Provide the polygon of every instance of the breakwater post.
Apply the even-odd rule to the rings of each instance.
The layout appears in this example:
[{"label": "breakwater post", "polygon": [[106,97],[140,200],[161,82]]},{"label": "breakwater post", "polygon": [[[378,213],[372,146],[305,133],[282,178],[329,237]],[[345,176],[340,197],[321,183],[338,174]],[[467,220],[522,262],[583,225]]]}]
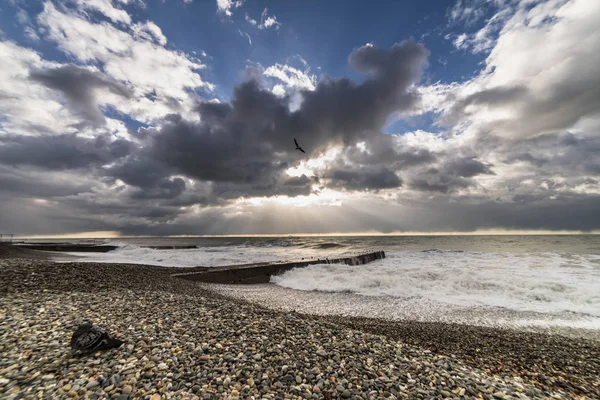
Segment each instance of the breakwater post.
[{"label": "breakwater post", "polygon": [[250,284],[269,283],[272,275],[277,275],[294,268],[300,268],[312,265],[325,263],[332,264],[360,265],[385,258],[385,251],[375,251],[353,256],[334,259],[326,259],[307,260],[237,265],[209,268],[204,268],[199,271],[196,269],[192,272],[180,273],[171,275],[174,277],[209,283],[232,284]]}]

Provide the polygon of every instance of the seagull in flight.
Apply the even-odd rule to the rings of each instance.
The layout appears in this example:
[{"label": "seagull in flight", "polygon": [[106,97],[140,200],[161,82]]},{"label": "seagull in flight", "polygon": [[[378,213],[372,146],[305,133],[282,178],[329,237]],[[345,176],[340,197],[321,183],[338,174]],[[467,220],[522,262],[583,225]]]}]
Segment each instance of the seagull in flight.
[{"label": "seagull in flight", "polygon": [[299,145],[296,139],[294,137],[294,141],[296,148],[294,149],[301,151],[302,153],[306,153],[305,152]]}]

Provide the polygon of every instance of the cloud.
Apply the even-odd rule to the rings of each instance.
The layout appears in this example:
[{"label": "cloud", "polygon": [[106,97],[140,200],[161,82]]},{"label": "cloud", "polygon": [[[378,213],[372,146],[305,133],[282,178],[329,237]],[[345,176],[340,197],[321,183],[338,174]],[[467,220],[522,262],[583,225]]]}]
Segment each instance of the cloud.
[{"label": "cloud", "polygon": [[[278,22],[275,15],[269,16],[268,14],[268,10],[269,9],[265,8],[262,13],[261,16],[261,20],[257,27],[262,30],[267,29],[273,28],[273,29],[277,30],[280,28],[281,24],[282,23]],[[247,19],[247,21],[251,23],[252,25],[256,25],[254,20]]]},{"label": "cloud", "polygon": [[285,87],[302,90],[314,90],[316,83],[316,76],[311,74],[309,69],[302,71],[288,65],[283,65],[278,63],[267,68],[263,73],[265,76],[277,79],[282,82],[287,86]]},{"label": "cloud", "polygon": [[474,32],[464,32],[460,34],[446,34],[445,39],[451,39],[455,47],[462,50],[469,50],[473,53],[479,53],[487,51],[495,45],[495,40],[507,21],[514,15],[515,11],[519,6],[528,7],[528,2],[517,0],[496,0],[492,1],[480,0],[459,0],[449,12],[450,26],[454,25],[463,24],[467,29],[472,27],[490,13],[492,13],[491,17],[485,19],[485,24],[480,28]]},{"label": "cloud", "polygon": [[442,110],[442,122],[448,122],[462,129],[462,124],[469,124],[476,130],[498,136],[516,138],[559,133],[587,119],[598,117],[600,108],[600,95],[596,89],[600,84],[600,73],[590,66],[600,63],[600,55],[591,49],[600,48],[600,31],[595,21],[600,12],[600,4],[587,0],[578,0],[569,2],[550,2],[531,5],[525,2],[498,12],[492,19],[502,13],[500,32],[487,56],[484,69],[474,78],[460,85],[449,87]]},{"label": "cloud", "polygon": [[191,110],[198,96],[193,92],[201,90],[210,92],[214,89],[214,85],[203,80],[198,72],[206,67],[200,61],[182,52],[165,48],[167,40],[155,24],[148,22],[135,24],[131,27],[117,27],[107,22],[92,23],[79,9],[65,9],[60,11],[50,2],[45,2],[43,11],[37,17],[39,24],[46,28],[47,38],[55,43],[60,49],[80,63],[96,63],[104,73],[113,79],[133,88],[135,98],[125,101],[117,96],[106,96],[105,100],[119,111],[145,123],[150,123],[155,120],[173,112],[183,112]]},{"label": "cloud", "polygon": [[31,80],[38,82],[47,87],[56,90],[64,95],[68,101],[72,110],[76,113],[80,113],[92,126],[100,126],[105,124],[104,114],[100,111],[96,97],[96,92],[106,90],[123,97],[129,99],[133,97],[133,91],[126,86],[115,81],[109,78],[100,72],[73,65],[67,65],[52,69],[32,71],[29,76]]},{"label": "cloud", "polygon": [[480,174],[494,174],[490,167],[491,166],[485,164],[480,161],[470,157],[465,157],[453,160],[447,165],[447,170],[451,173],[457,176],[468,178],[470,178]]},{"label": "cloud", "polygon": [[330,187],[337,188],[344,190],[373,190],[399,188],[402,184],[402,180],[397,176],[395,172],[384,167],[379,169],[372,169],[364,168],[354,169],[346,168],[329,170],[323,178],[328,179]]},{"label": "cloud", "polygon": [[259,23],[254,19],[250,18],[248,14],[246,12],[245,16],[245,20],[253,26],[255,26]]},{"label": "cloud", "polygon": [[[25,9],[21,8],[16,4],[13,4],[18,7],[18,11],[16,13],[16,18],[19,23],[24,26],[24,32],[27,38],[31,41],[36,42],[40,40],[40,38],[36,30],[32,20],[29,15]],[[1,37],[1,31],[0,34]]]},{"label": "cloud", "polygon": [[[436,82],[425,86],[421,78],[429,52],[413,40],[383,48],[370,44],[356,48],[347,59],[352,78],[316,77],[301,57],[288,58],[266,68],[255,66],[246,72],[246,80],[236,85],[229,101],[207,101],[215,87],[203,77],[204,62],[176,49],[153,21],[139,21],[116,1],[109,4],[131,18],[112,17],[89,4],[47,2],[37,17],[41,36],[67,55],[69,64],[45,60],[39,53],[6,40],[0,42],[0,221],[7,230],[37,233],[114,230],[129,234],[283,233],[378,230],[384,232],[401,230],[548,229],[599,229],[600,201],[600,103],[596,88],[600,86],[595,49],[600,48],[597,19],[600,9],[592,0],[575,0],[568,2],[508,2],[483,9],[485,15],[465,9],[482,3],[463,1],[450,26],[466,28],[447,36],[465,51],[477,52],[486,59],[472,77],[460,82]],[[391,120],[408,115],[417,118],[434,116],[433,132],[419,130],[389,134]],[[125,124],[130,118],[144,123],[136,132]],[[293,137],[297,138],[308,154],[294,150]],[[260,22],[264,30],[270,18],[265,10]],[[230,14],[240,7],[231,1]],[[274,16],[270,28],[279,26]]]},{"label": "cloud", "polygon": [[247,39],[250,45],[252,45],[252,41],[250,35],[247,33],[240,30],[238,30],[239,35]]},{"label": "cloud", "polygon": [[448,11],[450,23],[454,23],[463,22],[469,24],[471,24],[482,18],[484,14],[483,6],[484,6],[485,0],[458,0],[452,8]]},{"label": "cloud", "polygon": [[28,136],[18,135],[0,135],[0,164],[15,166],[29,165],[48,170],[59,170],[85,168],[107,164],[130,154],[134,147],[132,143],[123,139],[113,140],[105,136],[99,136],[93,139],[81,137],[73,134],[63,135]]},{"label": "cloud", "polygon": [[217,12],[220,13],[224,14],[225,16],[230,17],[233,15],[233,10],[242,6],[244,2],[243,0],[236,0],[238,1],[230,0],[217,0]]},{"label": "cloud", "polygon": [[67,131],[70,125],[78,123],[78,118],[74,118],[57,100],[55,94],[44,87],[28,79],[31,69],[53,68],[57,65],[45,61],[35,51],[21,47],[10,41],[0,41],[0,109],[0,114],[3,115],[1,129],[10,133],[29,134],[39,131],[50,133],[57,131],[61,132]]},{"label": "cloud", "polygon": [[138,23],[132,26],[132,30],[135,37],[142,40],[151,42],[155,41],[162,46],[165,46],[167,43],[167,39],[162,32],[161,28],[157,26],[154,22],[150,21],[146,21],[143,23]]},{"label": "cloud", "polygon": [[[408,90],[419,79],[428,53],[423,47],[413,42],[407,42],[363,55],[364,48],[357,49],[350,58],[351,66],[354,62],[369,75],[363,83],[357,84],[348,79],[330,79],[320,83],[312,90],[302,90],[303,101],[297,110],[290,110],[289,97],[278,97],[252,79],[235,87],[231,103],[202,102],[196,109],[201,117],[200,121],[189,120],[177,115],[167,116],[159,126],[143,130],[143,149],[137,154],[136,167],[123,165],[118,176],[128,183],[143,186],[138,181],[142,177],[122,176],[123,171],[144,176],[151,172],[150,181],[155,181],[171,175],[182,175],[200,182],[213,182],[215,196],[227,198],[284,195],[293,196],[310,193],[313,182],[307,179],[292,185],[285,171],[298,161],[299,153],[294,150],[293,137],[299,138],[308,154],[317,154],[334,144],[352,143],[359,139],[371,141],[386,136],[380,131],[389,113],[414,105],[417,96]],[[339,174],[330,174],[338,187],[346,180],[351,191],[361,185],[383,187],[398,185],[398,177],[379,168],[369,173],[357,184]],[[363,104],[373,104],[368,111],[363,109]]]},{"label": "cloud", "polygon": [[76,2],[82,9],[93,10],[101,13],[107,17],[114,22],[120,22],[126,24],[131,24],[131,18],[127,12],[121,9],[117,8],[112,4],[111,0],[75,0]]}]

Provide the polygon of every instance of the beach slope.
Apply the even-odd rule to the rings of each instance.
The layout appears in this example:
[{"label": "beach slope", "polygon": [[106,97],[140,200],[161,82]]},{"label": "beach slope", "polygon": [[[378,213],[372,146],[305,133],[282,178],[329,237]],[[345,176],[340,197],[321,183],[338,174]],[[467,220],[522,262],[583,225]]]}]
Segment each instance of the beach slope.
[{"label": "beach slope", "polygon": [[[414,336],[421,331],[410,328],[411,322],[392,323],[384,329],[373,329],[373,321],[321,317],[274,311],[214,293],[198,283],[169,277],[179,269],[120,264],[56,263],[50,261],[13,259],[0,261],[0,398],[113,398],[123,400],[132,398],[167,399],[228,398],[486,398],[593,398],[598,396],[600,348],[597,342],[549,335],[537,335],[541,348],[536,351],[532,343],[536,337],[514,333],[494,330],[473,334],[469,327],[461,328],[460,333],[443,324],[430,324],[430,336],[419,342]],[[106,328],[125,342],[120,348],[79,358],[69,350],[68,343],[75,326],[88,320]],[[545,362],[528,362],[526,356],[501,358],[501,353],[529,351],[536,357],[544,356]],[[457,339],[470,345],[456,346]],[[498,348],[501,341],[502,352],[486,350]],[[503,365],[501,360],[513,360]]]}]

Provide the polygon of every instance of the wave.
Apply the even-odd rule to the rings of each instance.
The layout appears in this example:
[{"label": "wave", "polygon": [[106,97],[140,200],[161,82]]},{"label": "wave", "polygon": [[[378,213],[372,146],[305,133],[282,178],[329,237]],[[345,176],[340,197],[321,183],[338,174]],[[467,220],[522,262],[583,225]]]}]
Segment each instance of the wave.
[{"label": "wave", "polygon": [[191,249],[154,249],[123,242],[114,241],[106,244],[115,245],[119,247],[113,251],[105,253],[69,253],[81,257],[76,261],[108,263],[127,263],[151,265],[169,267],[185,267],[208,266],[206,267],[267,261],[273,260],[273,256],[261,251],[252,251],[242,246],[230,246],[226,248],[221,246],[211,247],[202,247]]},{"label": "wave", "polygon": [[579,255],[548,253],[531,253],[523,254],[439,251],[403,252],[389,253],[386,259],[365,265],[357,266],[322,264],[292,270],[272,278],[272,283],[297,290],[350,293],[368,296],[389,296],[401,298],[419,298],[466,307],[501,307],[521,311],[554,312],[570,312],[600,316],[600,264],[600,255]]},{"label": "wave", "polygon": [[321,243],[314,245],[309,246],[314,249],[329,249],[345,247],[344,245],[338,243],[332,242],[329,242],[325,243]]},{"label": "wave", "polygon": [[441,249],[437,249],[433,248],[435,249],[429,249],[420,251],[423,253],[464,253],[464,251],[462,250],[451,250]]}]

